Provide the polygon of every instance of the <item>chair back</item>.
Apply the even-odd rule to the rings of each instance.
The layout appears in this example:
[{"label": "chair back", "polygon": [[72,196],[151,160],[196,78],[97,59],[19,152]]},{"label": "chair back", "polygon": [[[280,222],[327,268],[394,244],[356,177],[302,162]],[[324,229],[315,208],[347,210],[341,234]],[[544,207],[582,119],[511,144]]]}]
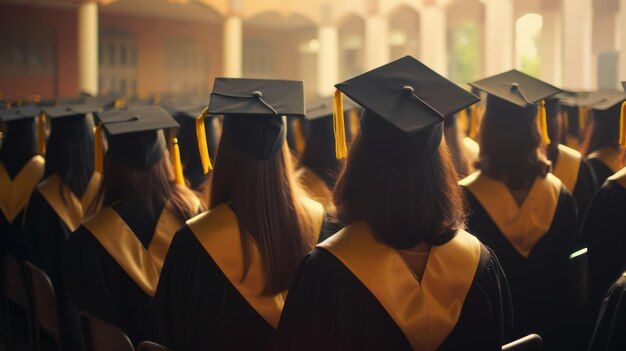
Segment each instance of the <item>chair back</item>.
[{"label": "chair back", "polygon": [[531,334],[524,337],[507,344],[502,347],[502,351],[541,351],[542,347],[542,338],[537,334]]},{"label": "chair back", "polygon": [[85,350],[100,351],[116,350],[117,351],[134,351],[133,344],[127,335],[117,327],[111,324],[92,316],[85,312],[81,312],[81,327],[82,331],[84,348]]},{"label": "chair back", "polygon": [[138,345],[138,347],[137,351],[170,351],[169,349],[164,346],[161,345],[154,342],[148,341],[144,341]]},{"label": "chair back", "polygon": [[47,333],[55,340],[59,350],[61,349],[60,344],[60,326],[58,317],[56,296],[53,285],[45,272],[26,260],[24,264],[26,271],[30,279],[33,299],[35,321],[43,328],[43,330]]}]

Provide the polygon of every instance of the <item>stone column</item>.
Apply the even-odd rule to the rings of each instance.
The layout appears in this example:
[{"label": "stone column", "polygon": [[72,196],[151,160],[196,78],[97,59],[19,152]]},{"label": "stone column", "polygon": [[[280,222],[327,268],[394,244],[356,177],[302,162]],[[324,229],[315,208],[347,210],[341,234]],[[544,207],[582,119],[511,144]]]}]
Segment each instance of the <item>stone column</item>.
[{"label": "stone column", "polygon": [[515,42],[514,31],[515,26],[513,1],[509,0],[482,0],[485,6],[485,25],[484,29],[485,37],[485,75],[488,76],[500,73],[514,68],[514,46]]},{"label": "stone column", "polygon": [[447,47],[447,32],[446,15],[444,10],[437,6],[432,5],[424,8],[420,14],[420,45],[421,49],[420,58],[422,62],[440,74],[446,76],[448,72]]},{"label": "stone column", "polygon": [[242,66],[243,54],[243,26],[241,12],[242,8],[242,4],[241,0],[231,0],[230,5],[230,12],[226,17],[224,21],[224,48],[223,52],[224,58],[224,76],[232,78],[238,78],[242,76],[243,64]]},{"label": "stone column", "polygon": [[591,76],[592,68],[592,17],[593,11],[592,4],[592,0],[563,0],[562,4],[563,8],[563,42],[564,46],[563,55],[563,87],[570,89],[576,89],[587,90],[592,87]]},{"label": "stone column", "polygon": [[94,95],[98,95],[98,43],[99,39],[98,30],[98,5],[96,1],[86,1],[78,4],[78,76],[80,92],[84,92]]}]

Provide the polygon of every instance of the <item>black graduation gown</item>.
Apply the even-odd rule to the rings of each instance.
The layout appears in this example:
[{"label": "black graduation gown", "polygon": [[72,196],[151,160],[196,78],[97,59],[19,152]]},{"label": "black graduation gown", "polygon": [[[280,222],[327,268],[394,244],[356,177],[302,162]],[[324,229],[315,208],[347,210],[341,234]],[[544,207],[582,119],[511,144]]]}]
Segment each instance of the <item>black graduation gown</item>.
[{"label": "black graduation gown", "polygon": [[590,284],[588,306],[589,311],[588,318],[594,321],[603,298],[607,290],[615,280],[626,268],[626,227],[625,223],[626,213],[626,167],[607,180],[603,187],[599,189],[593,199],[583,225],[582,236],[588,246],[589,274]]},{"label": "black graduation gown", "polygon": [[610,288],[604,298],[600,312],[589,347],[589,351],[597,351],[626,350],[626,271]]},{"label": "black graduation gown", "polygon": [[[329,250],[320,246],[304,258],[291,285],[276,337],[275,348],[279,350],[412,350],[412,344],[404,330],[414,330],[418,333],[430,332],[435,324],[432,319],[417,323],[414,328],[403,328],[396,321],[385,305],[367,285],[360,275],[354,272]],[[444,332],[443,339],[437,350],[499,350],[511,327],[512,311],[506,278],[496,257],[491,250],[479,243],[478,265],[473,267],[469,277],[468,291],[464,298],[458,319],[449,333]],[[396,270],[387,274],[398,277]],[[409,279],[415,279],[413,273],[409,271]],[[444,309],[452,308],[452,304],[445,304]],[[406,315],[406,319],[420,319]],[[425,273],[420,284],[425,284]],[[390,290],[399,290],[388,286],[384,287]],[[432,338],[430,333],[423,339]]]},{"label": "black graduation gown", "polygon": [[[23,234],[24,214],[28,201],[35,187],[40,180],[44,173],[44,159],[40,156],[35,156],[22,165],[19,171],[12,175],[0,161],[0,257],[7,254],[13,255],[20,260],[26,256],[27,244]],[[15,196],[11,197],[11,192],[15,192]]]},{"label": "black graduation gown", "polygon": [[[240,281],[240,271],[235,267],[232,272],[221,269],[224,260],[240,261],[241,252],[238,229],[236,225],[227,231],[226,236],[216,242],[217,250],[210,254],[199,237],[189,225],[191,221],[208,219],[205,225],[218,222],[223,223],[225,218],[236,223],[236,217],[227,205],[221,205],[193,219],[176,234],[165,261],[155,297],[155,303],[165,345],[174,350],[263,350],[268,348],[275,335],[275,327],[270,322],[276,315],[266,315],[256,311],[258,306],[253,303],[259,297],[252,293],[245,296],[241,291],[256,291],[248,286],[250,279]],[[271,304],[266,309],[280,314],[280,309]],[[258,262],[251,261],[251,267],[259,266]],[[206,234],[217,230],[211,229],[204,232]],[[248,276],[253,274],[251,268]],[[264,301],[266,307],[268,302]]]},{"label": "black graduation gown", "polygon": [[588,159],[588,162],[596,176],[596,187],[600,187],[605,182],[607,178],[614,174],[614,171],[605,164],[600,159]]},{"label": "black graduation gown", "polygon": [[558,155],[555,163],[553,167],[552,173],[559,178],[572,194],[575,198],[578,212],[578,218],[581,223],[593,196],[597,188],[597,182],[592,168],[588,161],[578,152],[563,145],[558,145]]},{"label": "black graduation gown", "polygon": [[588,161],[593,170],[596,177],[597,184],[597,188],[601,187],[604,183],[606,179],[618,171],[622,168],[622,158],[620,152],[610,147],[604,147],[593,152],[588,155]]},{"label": "black graduation gown", "polygon": [[[44,182],[40,183],[32,195],[26,212],[24,233],[28,243],[27,259],[45,272],[52,282],[57,300],[57,310],[60,322],[61,332],[61,344],[63,350],[82,350],[82,341],[80,337],[80,328],[79,311],[71,299],[63,269],[63,264],[67,242],[72,232],[79,226],[82,221],[86,205],[92,201],[98,190],[101,178],[100,174],[95,174],[87,186],[81,199],[79,199],[65,186],[65,194],[69,199],[62,199],[60,195],[60,178],[55,175],[48,177]],[[73,217],[68,214],[72,211],[79,216]],[[77,205],[69,209],[70,203]],[[82,199],[84,204],[79,205]],[[45,333],[39,332],[42,337]],[[69,200],[70,195],[73,199]]]},{"label": "black graduation gown", "polygon": [[[573,277],[575,266],[569,259],[577,242],[577,220],[575,202],[571,194],[562,185],[556,193],[557,201],[551,221],[547,224],[549,229],[531,246],[525,258],[504,234],[475,195],[464,184],[461,180],[469,207],[468,229],[496,253],[508,280],[513,304],[514,318],[513,340],[532,333],[538,333],[543,337],[545,350],[559,350],[572,349],[576,342],[572,336],[576,334],[581,311],[577,311],[577,306],[580,302],[580,288]],[[497,205],[502,207],[505,199],[493,189]],[[522,221],[526,224],[535,223],[534,219],[528,218]],[[531,188],[527,201],[534,195]],[[537,194],[538,203],[541,201],[542,194]],[[557,179],[549,174],[552,179]]]},{"label": "black graduation gown", "polygon": [[[158,270],[134,271],[127,266],[133,263],[137,266],[154,267],[155,261],[146,262],[140,260],[150,256],[145,250],[149,250],[157,235],[157,220],[146,213],[140,205],[122,202],[118,202],[111,207],[103,209],[80,226],[78,230],[72,234],[68,243],[66,264],[65,269],[72,296],[79,309],[117,326],[127,334],[135,346],[145,340],[160,342],[161,340],[152,299],[158,279]],[[131,239],[117,237],[120,230],[112,229],[105,234],[110,237],[114,245],[123,246],[132,252],[132,259],[140,261],[120,262],[113,250],[105,248],[101,237],[97,238],[92,229],[87,226],[106,210],[112,209],[132,232]],[[162,233],[170,238],[184,222],[182,220],[170,224],[166,227],[175,227],[171,233]],[[169,247],[169,242],[165,242],[164,250]],[[165,250],[161,258],[165,256]]]}]

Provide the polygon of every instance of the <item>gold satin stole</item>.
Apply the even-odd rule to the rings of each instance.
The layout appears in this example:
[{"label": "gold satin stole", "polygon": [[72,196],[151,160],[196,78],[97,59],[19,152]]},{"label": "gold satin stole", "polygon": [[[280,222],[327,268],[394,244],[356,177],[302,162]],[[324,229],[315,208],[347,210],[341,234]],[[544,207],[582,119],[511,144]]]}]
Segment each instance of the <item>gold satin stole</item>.
[{"label": "gold satin stole", "polygon": [[577,151],[561,144],[558,144],[558,157],[556,165],[553,168],[552,172],[563,184],[570,192],[573,192],[577,182],[578,174],[580,168],[582,155]]},{"label": "gold satin stole", "polygon": [[4,165],[0,161],[0,209],[9,223],[12,223],[18,215],[26,206],[35,187],[40,180],[44,173],[44,167],[45,161],[43,157],[36,155],[29,160],[21,169],[12,181]]},{"label": "gold satin stole", "polygon": [[[242,244],[236,215],[227,204],[220,204],[211,210],[186,221],[189,228],[229,281],[237,290],[252,308],[260,314],[272,327],[277,328],[286,297],[287,291],[273,295],[264,295],[266,278],[258,246],[250,235],[250,266],[246,278],[242,282],[244,268]],[[310,215],[314,216],[316,228],[321,229],[324,213],[322,205],[307,198],[304,203]]]},{"label": "gold satin stole", "polygon": [[53,174],[39,184],[37,188],[40,193],[71,232],[76,230],[83,221],[85,213],[89,206],[96,196],[102,180],[102,174],[94,172],[89,181],[81,198],[78,198],[67,185],[63,184],[59,174]]},{"label": "gold satin stole", "polygon": [[152,298],[155,294],[164,260],[174,235],[183,226],[184,221],[179,218],[169,202],[168,202],[161,213],[156,226],[154,234],[148,248],[145,247],[126,223],[113,208],[109,207],[103,209],[83,223],[84,227],[93,235],[117,263],[144,292]]},{"label": "gold satin stole", "polygon": [[321,178],[314,172],[306,167],[304,166],[295,171],[295,177],[305,189],[311,198],[312,199],[322,204],[326,208],[333,205],[333,195],[331,190]]},{"label": "gold satin stole", "polygon": [[413,348],[417,350],[436,350],[446,339],[458,322],[465,299],[474,279],[481,255],[481,244],[474,236],[462,230],[458,231],[452,240],[440,246],[432,246],[421,281],[407,265],[397,250],[378,241],[367,223],[360,221],[348,226],[317,246],[327,250],[341,261],[365,286],[381,304],[389,315],[400,328]]},{"label": "gold satin stole", "polygon": [[478,159],[480,151],[480,147],[478,143],[474,140],[468,137],[464,137],[463,140],[463,146],[466,151],[467,151],[467,155],[470,157],[470,161],[475,161]]},{"label": "gold satin stole", "polygon": [[626,167],[624,167],[613,175],[608,178],[607,179],[607,180],[616,182],[624,188],[626,188]]},{"label": "gold satin stole", "polygon": [[588,155],[588,159],[597,159],[607,166],[613,173],[617,172],[623,167],[622,156],[621,152],[610,147],[604,147],[595,151]]},{"label": "gold satin stole", "polygon": [[477,171],[459,182],[459,184],[467,188],[477,199],[498,228],[520,255],[526,258],[535,245],[549,230],[557,207],[562,182],[552,174],[548,174],[545,178],[537,177],[521,207],[517,204],[512,195],[504,183],[493,179]]}]

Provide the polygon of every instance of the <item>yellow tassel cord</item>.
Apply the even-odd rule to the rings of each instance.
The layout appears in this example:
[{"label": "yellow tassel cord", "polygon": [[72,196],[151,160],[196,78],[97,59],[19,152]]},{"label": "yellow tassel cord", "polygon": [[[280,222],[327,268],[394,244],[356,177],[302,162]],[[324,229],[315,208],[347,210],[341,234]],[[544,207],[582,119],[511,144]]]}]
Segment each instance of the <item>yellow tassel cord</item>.
[{"label": "yellow tassel cord", "polygon": [[294,133],[295,145],[296,150],[301,156],[303,152],[305,147],[305,140],[302,125],[302,121],[298,118],[293,120],[293,124],[292,125]]},{"label": "yellow tassel cord", "polygon": [[586,127],[587,122],[587,118],[588,112],[586,108],[581,106],[579,108],[579,119],[578,117],[579,125],[579,134],[582,135]]},{"label": "yellow tassel cord", "polygon": [[170,154],[171,154],[174,171],[175,179],[176,183],[180,185],[184,185],[185,181],[183,173],[182,164],[179,145],[178,144],[178,138],[173,138],[170,145]]},{"label": "yellow tassel cord", "polygon": [[351,139],[352,139],[358,134],[360,127],[360,122],[358,108],[357,110],[356,108],[349,111],[349,121],[350,125]]},{"label": "yellow tassel cord", "polygon": [[335,90],[334,96],[333,107],[333,124],[335,140],[335,144],[336,158],[339,160],[344,159],[347,155],[347,147],[345,131],[344,116],[343,104],[342,95],[341,91]]},{"label": "yellow tassel cord", "polygon": [[541,100],[539,104],[539,108],[537,116],[537,119],[540,133],[541,133],[542,140],[545,145],[550,145],[551,141],[548,134],[547,125],[547,115],[545,105],[545,101]]},{"label": "yellow tassel cord", "polygon": [[37,120],[37,150],[38,154],[43,155],[45,155],[46,151],[46,140],[45,117],[45,113],[41,112],[38,117]]},{"label": "yellow tassel cord", "polygon": [[462,109],[464,110],[459,111],[457,119],[458,127],[461,130],[465,132],[466,130],[467,132],[468,124],[468,115],[466,109]]},{"label": "yellow tassel cord", "polygon": [[469,125],[470,124],[468,136],[475,141],[477,137],[478,127],[478,113],[476,105],[472,105],[470,107]]},{"label": "yellow tassel cord", "polygon": [[208,108],[205,108],[201,114],[197,117],[196,122],[196,135],[204,174],[206,174],[213,169],[208,150],[206,135],[205,126],[204,121],[208,113]]},{"label": "yellow tassel cord", "polygon": [[103,172],[103,159],[104,145],[103,138],[103,124],[101,123],[94,129],[94,172],[102,174]]},{"label": "yellow tassel cord", "polygon": [[626,147],[626,101],[622,103],[621,107],[620,122],[620,126],[619,143],[621,147]]}]

